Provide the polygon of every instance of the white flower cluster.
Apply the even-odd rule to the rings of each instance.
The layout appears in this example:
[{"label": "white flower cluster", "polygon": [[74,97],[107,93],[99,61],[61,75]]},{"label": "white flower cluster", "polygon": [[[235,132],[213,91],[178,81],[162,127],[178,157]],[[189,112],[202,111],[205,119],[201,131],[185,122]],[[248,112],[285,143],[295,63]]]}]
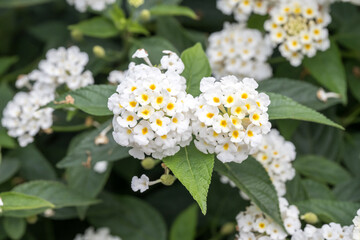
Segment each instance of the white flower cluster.
[{"label": "white flower cluster", "polygon": [[91,9],[96,11],[100,11],[104,10],[107,6],[107,5],[112,4],[116,2],[116,0],[67,0],[68,4],[73,5],[74,5],[76,9],[80,12],[86,12],[88,8],[92,8]]},{"label": "white flower cluster", "polygon": [[95,228],[90,227],[85,231],[84,235],[79,234],[77,235],[76,236],[74,240],[120,240],[122,239],[116,236],[111,236],[110,234],[110,230],[107,228],[99,228],[97,231],[93,229]]},{"label": "white flower cluster", "polygon": [[272,1],[270,0],[218,0],[217,3],[217,8],[225,14],[227,15],[231,15],[233,13],[236,20],[240,22],[244,22],[247,21],[252,12],[261,15],[265,15],[268,11],[268,9],[271,5]]},{"label": "white flower cluster", "polygon": [[137,65],[134,63],[130,63],[129,68],[124,77],[122,82],[118,85],[117,92],[112,95],[109,99],[108,104],[109,109],[114,112],[113,125],[114,127],[113,136],[116,142],[122,146],[133,147],[128,152],[134,157],[140,159],[144,159],[146,155],[158,159],[173,155],[183,147],[189,144],[192,138],[192,130],[190,126],[191,109],[194,105],[194,100],[192,96],[186,93],[186,79],[180,75],[184,69],[184,65],[180,58],[174,53],[169,51],[164,51],[165,55],[161,58],[161,68],[151,66],[147,53],[142,48],[135,53],[133,57],[143,58],[150,66],[143,64]]},{"label": "white flower cluster", "polygon": [[240,212],[236,218],[239,230],[239,233],[236,240],[285,240],[288,234],[292,235],[293,234],[300,229],[301,225],[299,218],[299,211],[296,206],[290,205],[285,198],[279,198],[279,203],[281,215],[287,233],[286,233],[281,226],[276,223],[270,218],[263,214],[261,210],[254,204],[248,207],[245,212]]},{"label": "white flower cluster", "polygon": [[343,228],[340,224],[334,223],[330,223],[328,224],[324,224],[321,228],[317,228],[311,225],[307,224],[304,230],[298,229],[292,236],[291,240],[314,240],[312,239],[321,240],[356,240],[356,238],[353,238],[353,225],[349,226],[344,226]]},{"label": "white flower cluster", "polygon": [[324,51],[329,48],[330,44],[326,27],[331,21],[331,18],[328,12],[330,10],[326,7],[321,5],[316,1],[310,0],[283,0],[273,8],[270,12],[271,19],[266,21],[264,27],[269,33],[270,38],[274,45],[280,45],[279,49],[282,55],[283,56],[290,61],[291,65],[296,66],[300,65],[304,56],[313,57],[318,50]]},{"label": "white flower cluster", "polygon": [[291,142],[287,141],[281,136],[277,130],[272,129],[270,133],[264,136],[260,146],[255,154],[253,155],[256,160],[262,164],[267,171],[272,181],[279,196],[285,195],[286,189],[285,182],[294,178],[295,174],[295,170],[293,167],[291,162],[294,161],[296,156],[295,147]]},{"label": "white flower cluster", "polygon": [[207,55],[215,77],[219,78],[228,75],[234,75],[240,78],[247,77],[255,78],[257,80],[263,80],[272,76],[272,70],[270,65],[266,61],[272,53],[272,43],[268,37],[264,38],[259,30],[252,29],[248,29],[242,24],[235,24],[225,23],[222,31],[211,34],[209,38],[209,45],[207,49]]},{"label": "white flower cluster", "polygon": [[247,158],[249,154],[253,154],[262,140],[263,135],[267,134],[270,130],[271,124],[268,119],[267,111],[270,100],[266,94],[257,92],[258,83],[253,79],[249,78],[245,78],[241,81],[234,76],[221,77],[220,82],[211,77],[201,79],[200,86],[201,94],[197,99],[197,104],[192,123],[193,130],[196,137],[195,144],[198,149],[205,153],[216,153],[219,160],[223,162],[241,162]]},{"label": "white flower cluster", "polygon": [[62,48],[49,50],[46,55],[47,59],[40,61],[38,70],[34,70],[30,74],[21,76],[16,82],[16,87],[20,88],[25,87],[29,89],[29,92],[20,92],[15,95],[14,99],[8,103],[3,112],[2,125],[7,128],[10,136],[18,138],[19,144],[23,147],[32,142],[34,137],[41,129],[46,130],[52,126],[52,115],[53,109],[48,108],[38,109],[53,100],[54,100],[56,88],[65,83],[69,89],[76,89],[93,83],[92,75],[90,71],[84,71],[84,67],[88,61],[88,57],[86,53],[80,52],[79,48],[74,46],[68,49]]}]

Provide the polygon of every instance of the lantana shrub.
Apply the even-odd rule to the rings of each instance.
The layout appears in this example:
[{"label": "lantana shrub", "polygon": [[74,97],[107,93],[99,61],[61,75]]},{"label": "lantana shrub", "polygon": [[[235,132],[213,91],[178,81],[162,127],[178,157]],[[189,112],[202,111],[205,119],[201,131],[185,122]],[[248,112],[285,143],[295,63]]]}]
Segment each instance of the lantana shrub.
[{"label": "lantana shrub", "polygon": [[14,0],[0,2],[0,119],[0,239],[143,240],[226,240],[360,240],[360,136],[358,130],[360,110],[360,50],[359,43],[360,1],[312,0],[214,0],[210,1],[144,0]]}]

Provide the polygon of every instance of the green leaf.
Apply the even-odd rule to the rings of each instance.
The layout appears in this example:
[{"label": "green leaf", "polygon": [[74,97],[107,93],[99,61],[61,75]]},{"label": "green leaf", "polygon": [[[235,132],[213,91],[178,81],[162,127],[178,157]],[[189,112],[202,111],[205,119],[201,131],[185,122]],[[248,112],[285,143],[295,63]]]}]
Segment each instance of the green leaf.
[{"label": "green leaf", "polygon": [[8,211],[14,211],[27,210],[43,208],[51,208],[55,207],[52,203],[43,199],[39,197],[34,196],[20,193],[16,192],[2,192],[4,193],[0,193],[0,196],[4,204],[2,208],[4,212],[4,214]]},{"label": "green leaf", "polygon": [[198,209],[197,205],[191,205],[178,216],[174,222],[170,230],[170,240],[194,240],[196,235],[196,229],[198,214]]},{"label": "green leaf", "polygon": [[160,60],[164,54],[161,52],[164,50],[169,50],[178,53],[177,49],[167,40],[164,38],[156,36],[152,37],[150,37],[144,38],[138,41],[135,41],[131,47],[130,51],[129,52],[129,59],[134,62],[137,63],[143,63],[143,59],[133,59],[132,56],[138,48],[139,49],[145,49],[149,54],[149,58],[152,63],[152,64],[157,65],[160,63]]},{"label": "green leaf", "polygon": [[15,192],[26,194],[38,197],[44,199],[53,204],[57,208],[67,207],[72,206],[84,206],[94,204],[98,202],[94,199],[85,197],[77,193],[73,190],[63,184],[59,182],[51,181],[37,180],[39,181],[31,181],[17,186],[12,190]]},{"label": "green leaf", "polygon": [[22,7],[26,7],[34,5],[35,5],[46,3],[54,1],[52,0],[10,0],[12,1],[4,0],[0,0],[0,8],[7,8]]},{"label": "green leaf", "polygon": [[269,106],[268,112],[270,120],[283,119],[291,119],[307,121],[319,123],[343,129],[343,127],[335,123],[327,118],[322,114],[312,109],[298,103],[287,97],[278,94],[272,93],[266,93],[270,96],[271,103]]},{"label": "green leaf", "polygon": [[158,16],[185,16],[193,19],[197,19],[198,18],[194,11],[188,7],[175,5],[157,5],[149,9],[151,14],[151,15]]},{"label": "green leaf", "polygon": [[308,154],[316,155],[320,155],[330,160],[334,161],[338,161],[342,145],[343,145],[343,138],[344,132],[336,128],[331,127],[324,125],[320,125],[308,122],[301,122],[296,132],[293,136],[291,140],[296,146],[296,151],[298,155],[310,155]]},{"label": "green leaf", "polygon": [[301,178],[297,172],[296,173],[295,177],[291,180],[286,182],[286,193],[285,198],[292,204],[297,201],[307,200],[307,194],[303,184],[303,182]]},{"label": "green leaf", "polygon": [[[0,76],[7,72],[8,69],[14,64],[18,61],[18,57],[14,56],[10,56],[12,57],[1,57],[0,60]],[[0,3],[1,5],[1,1]]]},{"label": "green leaf", "polygon": [[101,38],[107,38],[114,37],[118,35],[119,35],[119,31],[112,22],[107,19],[103,17],[98,16],[90,19],[85,20],[79,23],[74,25],[70,25],[69,28],[71,30],[77,30],[83,33],[84,35],[92,37]]},{"label": "green leaf", "polygon": [[[108,99],[112,94],[116,92],[116,86],[108,85],[91,85],[86,87],[85,87],[72,91],[67,92],[63,94],[56,98],[56,100],[46,105],[46,107],[50,107],[56,109],[74,107],[83,111],[89,114],[97,116],[102,116],[113,115],[113,113],[108,109],[107,105]],[[67,96],[71,96],[74,100],[74,104],[67,104],[61,103]]]},{"label": "green leaf", "polygon": [[4,229],[9,237],[14,240],[21,239],[24,234],[25,234],[26,228],[26,224],[25,220],[21,218],[5,217],[3,223],[4,225]]},{"label": "green leaf", "polygon": [[200,82],[203,77],[209,77],[211,74],[211,68],[207,57],[200,43],[196,43],[193,47],[187,49],[181,54],[181,58],[184,63],[185,67],[184,71],[182,74],[186,79],[187,83],[187,87],[186,91],[194,96],[198,96],[201,92],[200,91]]},{"label": "green leaf", "polygon": [[50,163],[47,160],[39,151],[34,144],[30,144],[24,148],[20,148],[12,151],[4,157],[4,160],[16,160],[21,163],[20,171],[20,175],[27,180],[40,180],[38,179],[47,180],[56,180],[56,174],[54,169]]},{"label": "green leaf", "polygon": [[338,164],[332,161],[326,159],[320,156],[309,155],[307,156],[298,157],[294,162],[293,165],[298,172],[307,177],[315,180],[320,182],[334,184],[340,183],[346,181],[350,179],[350,174]]},{"label": "green leaf", "polygon": [[16,143],[14,139],[9,136],[8,135],[6,129],[0,127],[0,146],[4,148],[14,148],[16,147]]},{"label": "green leaf", "polygon": [[[111,165],[109,162],[107,169],[104,173],[98,173],[91,169],[87,168],[83,166],[75,166],[67,169],[66,173],[67,179],[68,184],[70,188],[84,196],[91,198],[95,197],[100,193],[107,181],[111,171]],[[84,219],[87,207],[78,207],[78,211],[81,218]]]},{"label": "green leaf", "polygon": [[345,182],[343,182],[339,184],[337,184],[333,190],[334,195],[335,195],[338,200],[346,201],[359,202],[360,200],[360,177],[356,177],[358,178],[353,178]]},{"label": "green leaf", "polygon": [[97,129],[82,134],[78,137],[74,138],[71,143],[71,147],[68,152],[66,156],[57,164],[57,167],[62,168],[74,166],[82,166],[82,163],[86,163],[89,156],[91,157],[91,165],[93,166],[96,162],[101,161],[114,161],[122,159],[129,157],[128,148],[122,147],[117,144],[114,140],[112,136],[112,131],[108,132],[107,136],[109,140],[109,143],[104,145],[95,145],[95,138],[99,135],[102,130],[110,124],[110,121],[108,121],[103,124]]},{"label": "green leaf", "polygon": [[320,199],[333,200],[335,199],[334,195],[331,191],[328,186],[322,183],[308,179],[306,179],[302,181],[302,185],[304,186],[306,193],[309,199]]},{"label": "green leaf", "polygon": [[204,215],[206,214],[207,208],[206,204],[207,196],[213,170],[214,162],[214,155],[201,153],[195,146],[192,142],[191,145],[183,148],[175,155],[162,159],[165,164],[174,174],[179,180],[188,190],[193,197],[199,205]]},{"label": "green leaf", "polygon": [[278,198],[276,191],[267,173],[261,164],[251,157],[246,160],[240,164],[236,163],[221,163],[220,161],[216,161],[215,165],[215,169],[219,174],[227,176],[231,180],[235,183],[238,188],[242,191],[266,214],[270,217],[277,223],[281,226],[283,226],[282,219],[280,213]]},{"label": "green leaf", "polygon": [[119,197],[114,195],[106,194],[102,194],[101,197],[102,203],[91,207],[88,214],[88,218],[91,224],[100,227],[108,227],[113,235],[117,235],[123,239],[130,240],[166,240],[166,226],[160,214],[150,206],[150,205],[143,201],[134,197],[124,196]]},{"label": "green leaf", "polygon": [[360,177],[360,163],[359,165],[360,159],[360,148],[359,150],[360,142],[360,136],[359,132],[354,134],[348,135],[349,136],[344,143],[343,149],[344,151],[343,157],[344,163],[347,168],[354,176],[359,177]]},{"label": "green leaf", "polygon": [[14,159],[11,159],[5,158],[1,161],[0,170],[0,184],[4,183],[6,181],[12,177],[19,169],[20,167],[20,163],[18,160]]},{"label": "green leaf", "polygon": [[324,200],[320,199],[311,199],[313,200],[301,201],[294,204],[299,208],[302,215],[308,212],[312,212],[316,214],[323,221],[328,223],[333,222],[338,223],[342,225],[348,225],[352,224],[352,220],[356,214],[357,211],[360,207],[360,203],[347,202],[343,201]]},{"label": "green leaf", "polygon": [[338,93],[342,96],[342,100],[345,104],[347,101],[347,97],[346,92],[347,88],[345,72],[344,67],[342,63],[340,52],[335,42],[331,40],[331,47],[324,52],[317,52],[316,56],[312,58],[308,58],[304,59],[304,65],[314,77],[318,82],[331,91]]},{"label": "green leaf", "polygon": [[150,35],[150,33],[145,27],[138,23],[129,19],[128,21],[127,19],[126,26],[127,30],[131,33],[142,34],[146,35]]},{"label": "green leaf", "polygon": [[178,20],[172,17],[160,17],[157,22],[157,27],[156,25],[158,35],[167,39],[181,52],[186,49],[194,45],[195,43],[200,42],[202,46],[206,46],[207,36],[203,33],[192,30],[186,29],[182,27]]},{"label": "green leaf", "polygon": [[330,107],[341,102],[341,100],[339,99],[330,98],[327,102],[324,103],[317,98],[317,92],[319,89],[319,87],[307,82],[299,80],[295,80],[284,78],[276,78],[263,81],[259,82],[259,86],[258,91],[261,92],[270,92],[280,94],[288,97],[299,103],[316,110],[322,110]]}]

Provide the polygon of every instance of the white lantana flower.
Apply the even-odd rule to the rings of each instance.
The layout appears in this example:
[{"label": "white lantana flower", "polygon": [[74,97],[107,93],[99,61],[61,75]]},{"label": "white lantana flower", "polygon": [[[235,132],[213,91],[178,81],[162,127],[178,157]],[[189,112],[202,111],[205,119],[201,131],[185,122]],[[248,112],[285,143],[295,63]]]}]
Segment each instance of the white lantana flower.
[{"label": "white lantana flower", "polygon": [[40,108],[55,99],[56,88],[64,83],[68,88],[73,90],[82,87],[93,84],[94,80],[90,71],[84,71],[88,60],[88,55],[80,51],[78,47],[74,46],[67,49],[61,47],[57,49],[51,49],[47,52],[45,60],[40,61],[38,68],[27,75],[21,75],[16,82],[16,87],[21,88],[25,87],[31,91],[27,92],[20,92],[15,95],[14,99],[8,103],[3,112],[2,125],[7,128],[10,136],[18,138],[20,146],[24,147],[34,141],[34,136],[41,130],[46,130],[52,126],[52,115],[53,109],[49,108]]},{"label": "white lantana flower", "polygon": [[194,114],[194,119],[192,123],[193,132],[196,138],[195,143],[196,147],[201,151],[205,153],[216,153],[218,159],[223,162],[241,162],[247,158],[249,154],[253,154],[262,140],[263,135],[270,131],[271,125],[268,119],[267,109],[271,99],[265,94],[256,92],[258,85],[255,79],[245,78],[241,81],[234,76],[222,77],[219,82],[214,78],[203,78],[200,83],[201,94],[197,99],[197,105]]},{"label": "white lantana flower", "polygon": [[94,228],[93,227],[89,227],[85,232],[83,235],[79,234],[73,239],[76,240],[121,240],[121,238],[116,236],[111,236],[110,231],[108,228],[99,228],[98,230],[94,230]]},{"label": "white lantana flower", "polygon": [[264,136],[262,141],[256,153],[253,155],[256,160],[262,164],[267,171],[276,189],[279,196],[283,196],[286,192],[285,182],[290,180],[294,178],[295,174],[295,170],[293,167],[291,162],[294,161],[296,156],[295,147],[291,142],[287,141],[281,136],[277,130],[273,129],[270,133]]},{"label": "white lantana flower", "polygon": [[192,130],[190,126],[191,109],[194,105],[194,101],[192,96],[186,93],[186,79],[180,75],[184,69],[184,65],[179,57],[175,53],[168,51],[164,51],[165,55],[161,60],[162,63],[161,68],[151,66],[148,55],[143,48],[135,52],[134,57],[142,58],[150,65],[130,63],[129,68],[114,94],[109,98],[108,105],[109,109],[114,112],[113,125],[114,127],[113,136],[116,142],[121,145],[132,148],[129,152],[132,156],[139,159],[143,159],[147,156],[151,156],[156,159],[161,159],[167,156],[172,156],[183,147],[189,144],[192,138]]},{"label": "white lantana flower", "polygon": [[2,208],[4,205],[3,201],[2,200],[0,196],[0,214],[2,212]]},{"label": "white lantana flower", "polygon": [[287,200],[284,198],[279,198],[279,204],[281,216],[284,223],[284,226],[288,234],[283,230],[283,228],[268,217],[253,203],[248,208],[247,206],[246,211],[239,213],[236,218],[238,226],[239,232],[236,239],[239,240],[244,240],[253,239],[260,240],[264,239],[279,240],[285,240],[289,233],[291,235],[296,231],[300,229],[301,225],[299,218],[299,211],[296,206],[288,204]]},{"label": "white lantana flower", "polygon": [[46,108],[40,109],[41,106],[43,106],[52,100],[53,100],[54,96],[53,94],[45,94],[41,92],[37,91],[31,91],[30,93],[24,92],[19,92],[14,96],[13,100],[9,101],[5,108],[3,112],[3,117],[1,122],[4,127],[8,129],[9,136],[17,138],[21,147],[25,147],[30,143],[34,141],[34,136],[41,130],[45,130],[51,127],[53,122],[52,116],[53,110],[52,108]]},{"label": "white lantana flower", "polygon": [[149,179],[145,174],[141,174],[143,175],[139,178],[137,176],[133,176],[131,183],[131,187],[134,192],[139,191],[142,193],[148,189],[149,189]]},{"label": "white lantana flower", "polygon": [[351,221],[353,221],[354,227],[352,235],[354,240],[360,240],[360,208],[357,212],[357,216],[355,216],[355,218]]},{"label": "white lantana flower", "polygon": [[279,49],[282,56],[289,60],[291,65],[296,66],[300,65],[304,56],[313,57],[318,50],[324,51],[330,47],[330,43],[326,26],[331,22],[331,18],[329,14],[329,8],[324,5],[320,5],[318,1],[308,0],[283,0],[273,8],[270,12],[271,19],[266,21],[264,27],[269,32],[269,36],[274,46],[279,45]]},{"label": "white lantana flower", "polygon": [[86,12],[88,8],[89,8],[96,11],[100,11],[104,10],[107,6],[116,2],[116,0],[67,0],[67,1],[69,5],[73,5],[79,12]]},{"label": "white lantana flower", "polygon": [[111,72],[110,73],[108,79],[109,82],[115,84],[119,84],[124,80],[126,75],[126,71],[121,71],[115,70]]},{"label": "white lantana flower", "polygon": [[251,13],[255,13],[261,15],[266,15],[269,7],[271,6],[273,1],[271,0],[218,0],[217,3],[217,8],[225,14],[230,16],[233,12],[235,19],[239,22],[246,22],[251,14]]},{"label": "white lantana flower", "polygon": [[260,31],[253,29],[248,29],[242,24],[235,24],[225,23],[223,31],[212,33],[209,38],[209,46],[207,49],[207,55],[215,77],[219,78],[228,75],[234,75],[240,78],[247,77],[251,77],[261,81],[272,76],[272,72],[271,66],[266,61],[272,53],[272,47],[270,39],[263,37]]}]

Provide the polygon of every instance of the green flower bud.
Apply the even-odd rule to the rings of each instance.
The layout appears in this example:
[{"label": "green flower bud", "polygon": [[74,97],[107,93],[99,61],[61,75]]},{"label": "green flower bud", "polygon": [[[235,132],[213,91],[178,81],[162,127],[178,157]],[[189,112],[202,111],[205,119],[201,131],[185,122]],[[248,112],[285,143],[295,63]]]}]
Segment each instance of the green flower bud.
[{"label": "green flower bud", "polygon": [[313,212],[309,212],[305,214],[300,217],[301,219],[310,224],[316,224],[319,220],[316,214],[312,213]]},{"label": "green flower bud", "polygon": [[83,39],[83,35],[81,31],[77,29],[75,29],[71,31],[71,37],[76,41],[82,41]]},{"label": "green flower bud", "polygon": [[143,160],[141,162],[142,167],[147,170],[150,170],[154,168],[157,162],[152,158],[150,157],[148,157]]},{"label": "green flower bud", "polygon": [[150,19],[151,15],[150,11],[147,9],[143,9],[140,14],[141,20],[146,21],[148,21]]},{"label": "green flower bud", "polygon": [[101,58],[105,57],[106,53],[105,54],[105,49],[102,47],[97,45],[93,47],[93,52],[96,57]]},{"label": "green flower bud", "polygon": [[220,233],[223,235],[228,235],[234,232],[235,232],[235,227],[236,225],[234,223],[230,222],[226,223],[221,227]]},{"label": "green flower bud", "polygon": [[35,224],[37,222],[38,218],[35,214],[34,216],[27,217],[26,219],[27,223],[31,224]]},{"label": "green flower bud", "polygon": [[167,174],[163,174],[160,179],[163,184],[167,186],[171,186],[174,182],[176,179],[173,175]]}]

